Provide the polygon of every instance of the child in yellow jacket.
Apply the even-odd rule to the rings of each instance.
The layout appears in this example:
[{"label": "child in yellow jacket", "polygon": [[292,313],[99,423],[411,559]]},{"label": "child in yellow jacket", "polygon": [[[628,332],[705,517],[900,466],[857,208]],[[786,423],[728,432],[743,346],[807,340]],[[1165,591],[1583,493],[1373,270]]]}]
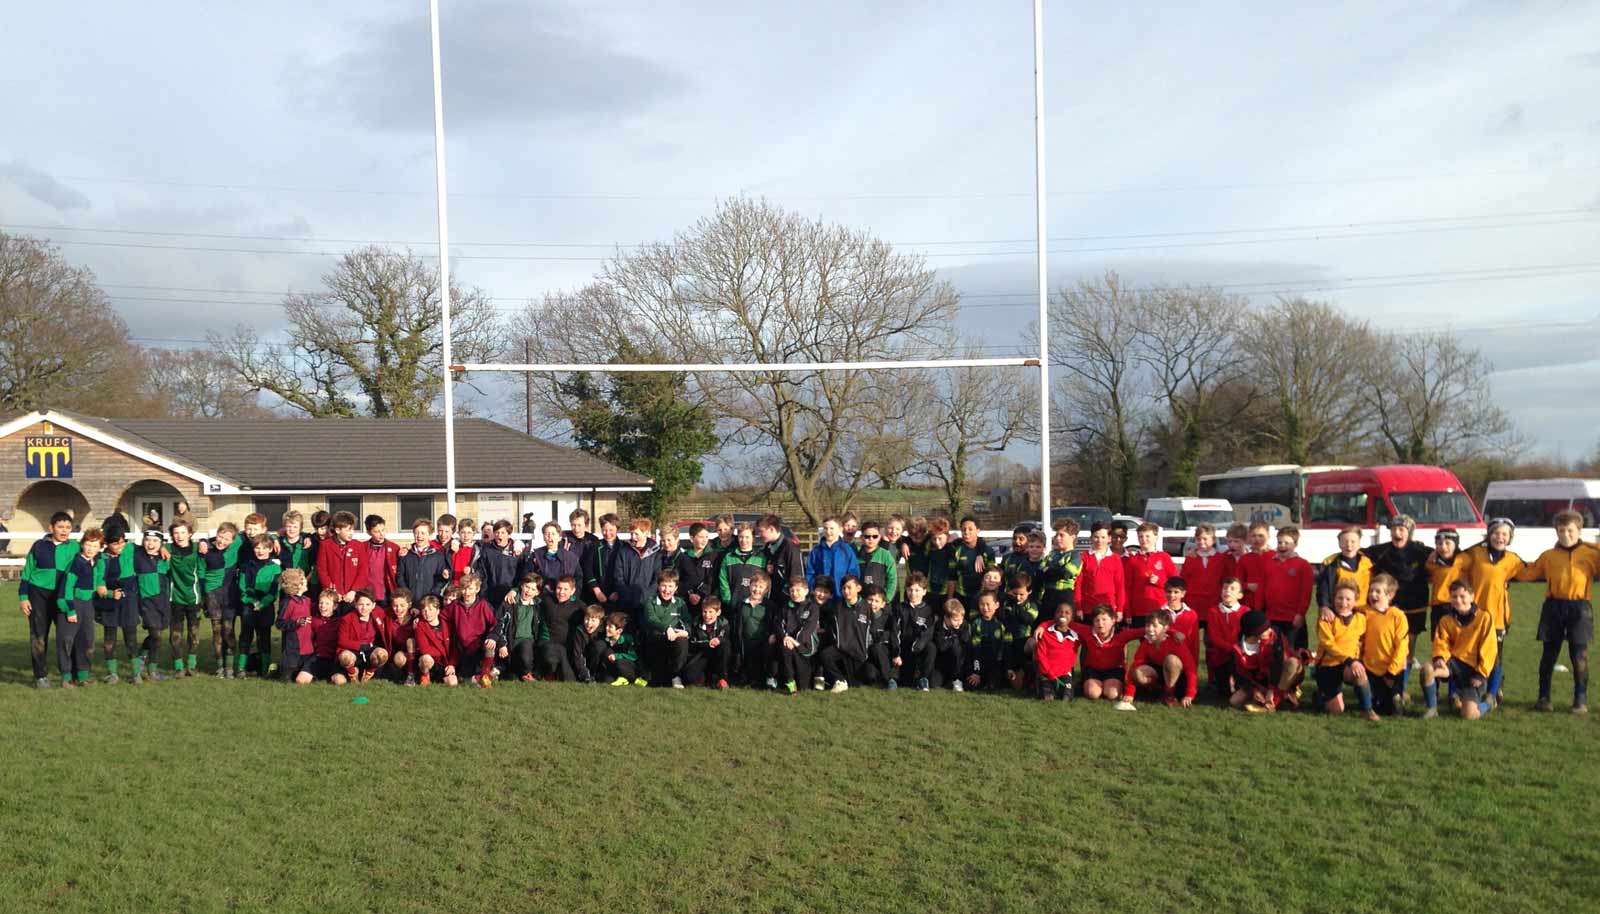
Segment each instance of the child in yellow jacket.
[{"label": "child in yellow jacket", "polygon": [[[1509,584],[1527,567],[1521,557],[1509,548],[1515,532],[1515,524],[1507,518],[1495,518],[1488,522],[1485,540],[1465,551],[1467,562],[1463,575],[1472,585],[1475,605],[1493,620],[1497,640],[1502,644],[1511,619]],[[1500,700],[1504,653],[1499,653],[1500,662],[1490,675],[1486,695],[1496,701]]]},{"label": "child in yellow jacket", "polygon": [[1564,511],[1553,519],[1558,543],[1516,576],[1521,581],[1546,580],[1547,590],[1536,634],[1543,647],[1539,670],[1539,697],[1534,709],[1546,711],[1551,709],[1552,674],[1563,641],[1567,641],[1574,683],[1573,714],[1587,714],[1587,646],[1593,634],[1593,613],[1589,598],[1592,580],[1600,571],[1600,549],[1580,541],[1582,518],[1576,512]]},{"label": "child in yellow jacket", "polygon": [[1339,714],[1344,712],[1343,686],[1347,683],[1356,686],[1363,715],[1369,720],[1379,720],[1372,706],[1372,693],[1366,671],[1361,661],[1362,639],[1365,633],[1365,616],[1355,611],[1359,598],[1356,583],[1341,579],[1334,587],[1331,598],[1331,619],[1319,619],[1315,675],[1319,703],[1329,713]]},{"label": "child in yellow jacket", "polygon": [[1486,690],[1489,676],[1496,664],[1498,646],[1492,617],[1473,602],[1472,589],[1467,582],[1459,580],[1450,586],[1452,613],[1442,619],[1432,638],[1432,662],[1424,674],[1425,692],[1428,707],[1424,718],[1437,718],[1437,683],[1442,680],[1448,683],[1452,701],[1464,719],[1476,720],[1492,708]]},{"label": "child in yellow jacket", "polygon": [[1409,663],[1410,653],[1409,621],[1406,614],[1392,605],[1398,589],[1398,580],[1385,572],[1373,576],[1368,595],[1360,657],[1373,695],[1373,710],[1380,714],[1391,715],[1399,713],[1407,702],[1403,675]]}]

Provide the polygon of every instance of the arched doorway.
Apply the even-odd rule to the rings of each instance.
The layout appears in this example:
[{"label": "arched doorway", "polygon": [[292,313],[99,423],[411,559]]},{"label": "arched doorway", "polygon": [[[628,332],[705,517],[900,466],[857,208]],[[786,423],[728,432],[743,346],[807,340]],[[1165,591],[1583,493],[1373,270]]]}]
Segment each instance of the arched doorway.
[{"label": "arched doorway", "polygon": [[189,501],[179,490],[164,481],[153,479],[145,479],[134,482],[122,493],[117,502],[117,508],[129,521],[133,530],[143,530],[147,528],[163,529],[174,515],[177,503]]},{"label": "arched doorway", "polygon": [[47,529],[50,516],[58,511],[66,511],[74,516],[74,529],[80,529],[87,520],[90,506],[84,495],[70,484],[56,480],[44,480],[36,483],[24,490],[19,496],[9,528],[15,532],[42,532]]}]

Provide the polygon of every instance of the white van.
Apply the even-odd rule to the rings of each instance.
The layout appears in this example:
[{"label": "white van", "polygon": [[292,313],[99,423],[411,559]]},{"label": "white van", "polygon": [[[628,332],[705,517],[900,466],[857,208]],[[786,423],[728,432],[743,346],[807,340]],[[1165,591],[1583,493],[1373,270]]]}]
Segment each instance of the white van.
[{"label": "white van", "polygon": [[1233,507],[1228,500],[1209,498],[1184,498],[1171,497],[1147,499],[1143,513],[1144,519],[1161,527],[1162,549],[1174,557],[1181,557],[1194,532],[1194,528],[1201,524],[1209,524],[1216,528],[1219,547],[1225,548],[1224,536],[1226,529],[1235,522]]}]

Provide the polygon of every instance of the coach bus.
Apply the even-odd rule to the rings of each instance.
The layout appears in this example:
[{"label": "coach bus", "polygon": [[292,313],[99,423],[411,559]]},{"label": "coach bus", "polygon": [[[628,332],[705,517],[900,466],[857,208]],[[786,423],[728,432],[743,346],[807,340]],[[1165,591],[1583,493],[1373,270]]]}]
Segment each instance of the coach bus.
[{"label": "coach bus", "polygon": [[1201,498],[1227,500],[1232,506],[1235,520],[1244,523],[1265,522],[1274,527],[1301,523],[1303,519],[1305,480],[1308,474],[1337,470],[1349,470],[1355,467],[1340,465],[1312,466],[1288,465],[1264,465],[1233,468],[1223,473],[1204,475],[1199,478],[1198,494]]},{"label": "coach bus", "polygon": [[1585,529],[1600,526],[1600,480],[1564,479],[1507,480],[1489,483],[1484,497],[1483,512],[1486,517],[1509,519],[1520,528],[1550,527],[1556,514],[1570,510],[1582,515]]}]

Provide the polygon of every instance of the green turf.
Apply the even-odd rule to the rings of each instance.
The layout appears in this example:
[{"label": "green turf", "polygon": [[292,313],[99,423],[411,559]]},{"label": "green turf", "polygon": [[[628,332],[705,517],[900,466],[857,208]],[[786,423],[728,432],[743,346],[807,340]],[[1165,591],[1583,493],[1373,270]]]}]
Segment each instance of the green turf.
[{"label": "green turf", "polygon": [[1392,720],[1377,724],[1313,714],[1248,715],[1206,707],[1116,713],[1107,705],[1039,703],[1006,697],[855,690],[841,696],[507,684],[493,690],[305,687],[205,679],[67,692],[29,690],[24,628],[9,596],[0,619],[0,894],[8,911],[528,911],[1263,912],[1572,912],[1590,910],[1600,892],[1598,722],[1523,710],[1534,695],[1536,589],[1518,588],[1504,707],[1480,722]]}]

